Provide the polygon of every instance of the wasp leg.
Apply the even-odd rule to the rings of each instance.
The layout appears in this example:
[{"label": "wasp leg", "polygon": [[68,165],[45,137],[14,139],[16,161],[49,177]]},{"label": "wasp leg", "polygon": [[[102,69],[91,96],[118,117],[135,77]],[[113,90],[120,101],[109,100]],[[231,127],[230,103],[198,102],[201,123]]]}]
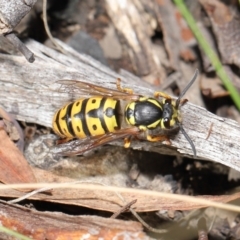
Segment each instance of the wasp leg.
[{"label": "wasp leg", "polygon": [[170,140],[167,136],[163,135],[155,135],[157,136],[149,135],[149,133],[146,137],[148,141],[152,142],[165,141],[167,145],[171,145],[171,141]]},{"label": "wasp leg", "polygon": [[163,97],[163,98],[171,100],[173,98],[167,94],[163,92],[155,92],[154,95],[155,98]]},{"label": "wasp leg", "polygon": [[125,138],[124,139],[124,148],[129,148],[130,146],[132,137],[130,136]]},{"label": "wasp leg", "polygon": [[180,104],[182,106],[189,101],[187,100],[189,99],[181,99]]},{"label": "wasp leg", "polygon": [[121,80],[119,77],[116,82],[117,89],[120,91],[125,93],[132,94],[134,93],[132,89],[128,88],[122,88],[121,85]]}]

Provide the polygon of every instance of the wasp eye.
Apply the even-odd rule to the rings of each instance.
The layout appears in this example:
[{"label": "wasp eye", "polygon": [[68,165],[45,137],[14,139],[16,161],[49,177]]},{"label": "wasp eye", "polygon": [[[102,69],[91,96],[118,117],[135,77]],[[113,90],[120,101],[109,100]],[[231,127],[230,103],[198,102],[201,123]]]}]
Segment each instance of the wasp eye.
[{"label": "wasp eye", "polygon": [[168,118],[164,118],[163,120],[165,128],[168,128],[166,129],[170,128],[170,119]]}]

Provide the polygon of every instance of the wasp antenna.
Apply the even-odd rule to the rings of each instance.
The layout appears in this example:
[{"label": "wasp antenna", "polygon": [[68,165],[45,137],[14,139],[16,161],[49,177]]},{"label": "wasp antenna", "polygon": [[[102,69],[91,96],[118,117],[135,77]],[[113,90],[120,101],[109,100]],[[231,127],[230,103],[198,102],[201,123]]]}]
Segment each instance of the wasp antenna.
[{"label": "wasp antenna", "polygon": [[179,123],[178,125],[180,129],[180,130],[191,146],[193,153],[194,157],[196,157],[196,150],[195,146],[193,142],[186,132],[181,124]]},{"label": "wasp antenna", "polygon": [[176,106],[178,107],[182,98],[188,90],[192,85],[197,78],[199,72],[197,68],[194,74],[194,75],[191,80],[187,85],[178,98],[176,102]]}]

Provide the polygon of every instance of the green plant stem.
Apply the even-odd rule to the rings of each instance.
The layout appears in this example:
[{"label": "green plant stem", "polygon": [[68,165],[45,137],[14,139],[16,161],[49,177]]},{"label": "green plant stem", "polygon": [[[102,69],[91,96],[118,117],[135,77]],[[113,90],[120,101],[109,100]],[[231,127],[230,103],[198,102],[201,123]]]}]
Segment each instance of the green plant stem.
[{"label": "green plant stem", "polygon": [[15,237],[20,240],[31,240],[31,239],[17,232],[7,228],[3,226],[0,226],[0,232],[3,232],[11,236]]},{"label": "green plant stem", "polygon": [[240,97],[239,93],[232,83],[225,71],[218,57],[206,40],[199,29],[193,17],[186,7],[182,0],[174,0],[175,3],[178,8],[188,24],[190,28],[194,34],[201,47],[209,59],[210,59],[211,63],[215,69],[217,74],[222,81],[227,90],[228,90],[233,101],[239,110],[240,110]]}]

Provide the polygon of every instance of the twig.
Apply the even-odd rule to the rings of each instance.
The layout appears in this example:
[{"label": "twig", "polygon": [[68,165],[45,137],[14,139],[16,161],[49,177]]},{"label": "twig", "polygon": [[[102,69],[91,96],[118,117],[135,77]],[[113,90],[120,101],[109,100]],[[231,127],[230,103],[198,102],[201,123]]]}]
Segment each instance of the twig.
[{"label": "twig", "polygon": [[113,219],[117,218],[120,214],[129,210],[131,206],[137,202],[137,199],[133,200],[132,201],[128,203],[124,206],[118,211],[113,214],[110,218],[114,218]]},{"label": "twig", "polygon": [[[37,189],[20,197],[19,198],[8,201],[8,203],[17,203],[26,199],[30,197],[39,193],[48,191],[52,189],[51,187],[42,187],[44,188]],[[81,181],[73,181],[75,182],[71,182],[72,185],[73,184],[78,184],[83,182]],[[65,183],[67,184],[65,185],[69,185],[70,183]]]},{"label": "twig", "polygon": [[0,22],[1,24],[0,33],[8,39],[25,57],[30,63],[34,62],[34,55],[18,38],[13,32],[14,31],[14,27],[18,24],[25,15],[27,15],[32,8],[36,2],[38,0],[18,1],[0,0]]},{"label": "twig", "polygon": [[203,217],[199,219],[198,224],[198,240],[208,240],[208,236],[206,224],[206,221],[204,217]]},{"label": "twig", "polygon": [[[131,212],[136,218],[144,227],[150,231],[155,233],[159,233],[162,234],[167,232],[169,230],[163,229],[157,229],[152,227],[143,220],[134,209],[130,206],[129,209]],[[118,197],[122,200],[125,205],[126,203],[126,201],[121,194],[116,191],[114,191]],[[106,184],[102,184],[100,185],[104,185]]]},{"label": "twig", "polygon": [[213,125],[213,123],[211,123],[209,128],[208,133],[206,139],[207,140],[210,136],[212,131]]},{"label": "twig", "polygon": [[34,55],[17,37],[14,33],[10,33],[3,35],[18,49],[30,63],[33,63],[35,60]]},{"label": "twig", "polygon": [[58,50],[64,54],[65,54],[65,52],[63,48],[59,45],[52,35],[49,28],[47,20],[47,0],[43,0],[43,19],[44,27],[48,37],[49,37],[50,40]]},{"label": "twig", "polygon": [[9,201],[7,202],[12,204],[14,203],[17,203],[26,199],[30,197],[39,193],[44,192],[51,190],[51,188],[47,187],[43,188],[37,189],[20,197]]}]

